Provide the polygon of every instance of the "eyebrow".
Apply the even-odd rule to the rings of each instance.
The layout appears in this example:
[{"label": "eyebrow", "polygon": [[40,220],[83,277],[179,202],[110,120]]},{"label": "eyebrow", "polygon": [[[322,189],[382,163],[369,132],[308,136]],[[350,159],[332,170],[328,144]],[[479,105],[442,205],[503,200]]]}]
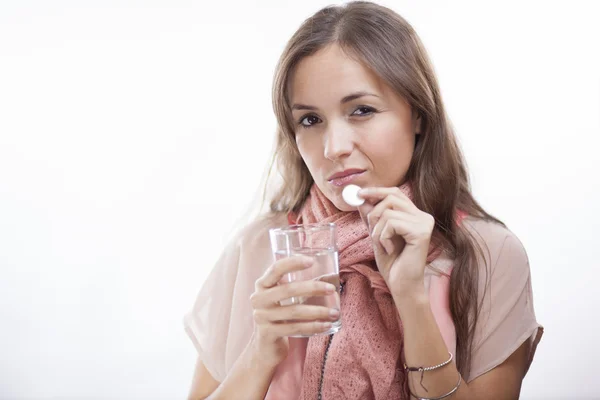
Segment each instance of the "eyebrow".
[{"label": "eyebrow", "polygon": [[[350,94],[344,97],[340,102],[342,104],[355,100],[359,98],[368,96],[379,97],[375,94],[363,91],[359,91]],[[297,103],[292,106],[292,110],[307,110],[316,111],[318,107],[302,104]]]}]

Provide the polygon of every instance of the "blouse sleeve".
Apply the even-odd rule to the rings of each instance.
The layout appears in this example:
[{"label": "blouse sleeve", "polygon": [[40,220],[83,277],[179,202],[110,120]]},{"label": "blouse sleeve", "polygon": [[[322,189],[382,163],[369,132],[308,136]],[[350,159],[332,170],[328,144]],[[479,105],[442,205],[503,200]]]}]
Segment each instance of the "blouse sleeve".
[{"label": "blouse sleeve", "polygon": [[194,345],[203,364],[217,381],[222,382],[226,375],[225,355],[232,308],[233,292],[236,282],[240,250],[239,241],[236,236],[226,247],[201,287],[192,310],[187,313],[184,318],[184,328]]},{"label": "blouse sleeve", "polygon": [[534,311],[531,278],[528,257],[522,244],[512,232],[504,230],[507,234],[501,236],[497,244],[491,243],[490,257],[492,264],[488,270],[489,278],[489,284],[485,286],[485,273],[481,273],[479,288],[479,300],[483,299],[480,313],[474,336],[472,362],[468,382],[489,371],[503,362],[527,340],[531,340],[531,344],[527,368],[528,369],[534,356],[537,345],[543,333],[543,328],[536,320]]},{"label": "blouse sleeve", "polygon": [[268,232],[271,227],[288,224],[284,213],[259,217],[247,225],[229,242],[200,289],[192,309],[184,316],[184,328],[194,345],[200,358],[207,369],[217,381],[222,382],[250,341],[254,327],[253,313],[250,298],[254,290],[256,281],[273,261]]}]

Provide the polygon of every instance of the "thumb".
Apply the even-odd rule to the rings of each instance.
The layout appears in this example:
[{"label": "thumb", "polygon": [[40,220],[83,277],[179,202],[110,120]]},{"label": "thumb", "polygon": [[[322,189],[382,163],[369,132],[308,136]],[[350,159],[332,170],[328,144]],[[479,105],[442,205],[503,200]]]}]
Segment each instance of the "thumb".
[{"label": "thumb", "polygon": [[372,228],[369,224],[368,219],[368,215],[373,209],[374,207],[375,206],[367,201],[365,201],[362,205],[358,207],[358,211],[361,218],[367,227],[369,233],[371,233]]},{"label": "thumb", "polygon": [[[374,228],[377,222],[378,221],[371,221],[373,226],[370,226],[368,218],[369,213],[372,211],[375,206],[367,201],[363,205],[359,206],[358,209],[360,216],[362,220],[366,225],[369,236],[371,236]],[[372,241],[375,256],[377,260],[378,255],[390,254],[390,251],[384,247],[377,239]]]}]

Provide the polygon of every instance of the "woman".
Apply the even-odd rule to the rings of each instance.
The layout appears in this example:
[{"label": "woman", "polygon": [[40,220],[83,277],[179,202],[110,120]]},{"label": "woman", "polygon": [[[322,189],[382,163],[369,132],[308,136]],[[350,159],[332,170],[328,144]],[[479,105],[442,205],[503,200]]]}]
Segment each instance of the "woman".
[{"label": "woman", "polygon": [[[411,398],[496,399],[518,399],[521,385],[543,331],[535,319],[527,254],[516,236],[476,202],[470,191],[467,171],[455,137],[447,119],[432,66],[416,33],[404,19],[387,8],[369,2],[357,2],[324,8],[306,21],[292,37],[280,60],[274,81],[274,107],[279,126],[275,156],[283,181],[271,200],[269,213],[246,226],[228,246],[199,293],[194,309],[185,317],[185,327],[199,354],[190,399],[407,399]],[[318,223],[335,222],[339,233],[342,329],[337,334],[290,339],[288,335],[324,332],[339,315],[338,310],[306,305],[279,306],[279,301],[290,297],[323,295],[334,289],[321,282],[277,283],[285,273],[309,266],[311,261],[293,257],[272,263],[267,229],[294,223]],[[346,204],[340,195],[344,186],[351,182],[364,188],[359,195],[367,201],[357,209]]]}]

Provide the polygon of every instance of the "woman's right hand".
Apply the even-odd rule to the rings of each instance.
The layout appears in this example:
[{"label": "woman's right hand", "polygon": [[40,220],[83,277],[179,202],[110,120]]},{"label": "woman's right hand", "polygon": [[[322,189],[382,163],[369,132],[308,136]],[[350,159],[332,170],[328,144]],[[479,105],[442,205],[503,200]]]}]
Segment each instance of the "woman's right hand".
[{"label": "woman's right hand", "polygon": [[330,295],[336,291],[336,287],[332,284],[316,280],[297,281],[288,283],[279,283],[285,274],[306,269],[313,265],[314,259],[303,256],[292,256],[277,261],[271,265],[261,277],[255,282],[255,291],[250,297],[253,309],[254,323],[253,345],[260,355],[263,361],[277,365],[286,358],[289,348],[288,336],[300,334],[307,335],[324,332],[331,328],[332,322],[339,318],[339,311],[322,306],[299,304],[281,306],[279,301],[295,297],[303,296],[308,297]]}]

